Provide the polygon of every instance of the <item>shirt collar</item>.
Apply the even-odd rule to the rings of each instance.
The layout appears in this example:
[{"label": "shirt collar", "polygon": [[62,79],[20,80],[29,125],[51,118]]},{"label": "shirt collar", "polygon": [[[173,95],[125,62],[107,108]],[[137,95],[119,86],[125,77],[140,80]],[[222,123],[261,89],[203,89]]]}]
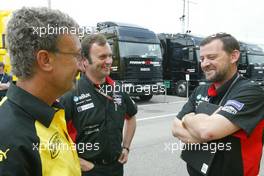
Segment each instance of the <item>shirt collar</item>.
[{"label": "shirt collar", "polygon": [[62,109],[62,107],[58,102],[54,102],[52,106],[50,106],[41,100],[19,87],[11,83],[6,95],[10,101],[11,101],[20,107],[29,114],[35,119],[42,123],[42,124],[48,128],[54,116],[54,114],[59,110],[57,109]]},{"label": "shirt collar", "polygon": [[233,77],[217,89],[216,88],[217,96],[218,96],[222,97],[226,92],[231,85],[234,80],[235,80],[238,75],[238,73],[235,73]]},{"label": "shirt collar", "polygon": [[112,80],[108,75],[106,78],[106,83],[112,86],[114,86],[115,83],[114,80]]}]

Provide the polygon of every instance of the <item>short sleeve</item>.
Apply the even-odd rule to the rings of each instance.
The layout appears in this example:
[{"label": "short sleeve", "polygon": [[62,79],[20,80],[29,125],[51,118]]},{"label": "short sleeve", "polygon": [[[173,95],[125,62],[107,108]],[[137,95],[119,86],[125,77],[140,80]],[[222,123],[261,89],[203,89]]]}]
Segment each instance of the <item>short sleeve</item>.
[{"label": "short sleeve", "polygon": [[126,114],[130,117],[134,116],[137,112],[138,111],[137,106],[135,103],[127,93],[124,93],[124,97],[126,105]]},{"label": "short sleeve", "polygon": [[264,116],[264,92],[259,86],[251,84],[251,85],[242,86],[237,90],[235,92],[226,102],[223,107],[218,113],[218,114],[222,115],[228,119],[233,123],[237,125],[245,131],[249,135],[261,120],[263,120]]}]

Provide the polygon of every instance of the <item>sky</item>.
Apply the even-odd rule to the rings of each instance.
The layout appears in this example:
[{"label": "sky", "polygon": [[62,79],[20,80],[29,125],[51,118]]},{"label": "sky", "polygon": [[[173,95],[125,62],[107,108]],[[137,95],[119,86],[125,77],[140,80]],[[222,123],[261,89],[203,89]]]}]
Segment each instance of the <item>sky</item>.
[{"label": "sky", "polygon": [[[184,29],[180,18],[183,14],[183,5],[184,0],[70,0],[66,1],[58,0],[51,0],[51,8],[60,10],[67,13],[71,16],[82,26],[95,26],[97,22],[112,21],[135,24],[152,30],[157,33],[177,33],[188,30],[191,30],[191,34],[205,36],[207,36],[219,32],[226,32],[231,34],[239,40],[254,43],[264,44],[264,1],[260,0],[186,0],[185,7],[185,25]],[[0,6],[0,10],[14,10],[26,6],[31,7],[48,6],[48,0],[1,0]]]}]

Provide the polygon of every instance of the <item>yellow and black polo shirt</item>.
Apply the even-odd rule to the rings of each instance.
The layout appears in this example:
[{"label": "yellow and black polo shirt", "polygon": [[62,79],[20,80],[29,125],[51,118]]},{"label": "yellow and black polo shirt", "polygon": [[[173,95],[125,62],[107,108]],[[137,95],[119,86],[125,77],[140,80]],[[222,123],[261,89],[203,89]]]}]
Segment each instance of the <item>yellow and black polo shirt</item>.
[{"label": "yellow and black polo shirt", "polygon": [[58,102],[55,102],[52,107],[20,88],[12,84],[11,84],[6,97],[0,102],[0,175],[17,176],[56,176],[60,175],[67,176],[77,176],[81,175],[79,160],[73,143],[67,132],[64,111]]}]

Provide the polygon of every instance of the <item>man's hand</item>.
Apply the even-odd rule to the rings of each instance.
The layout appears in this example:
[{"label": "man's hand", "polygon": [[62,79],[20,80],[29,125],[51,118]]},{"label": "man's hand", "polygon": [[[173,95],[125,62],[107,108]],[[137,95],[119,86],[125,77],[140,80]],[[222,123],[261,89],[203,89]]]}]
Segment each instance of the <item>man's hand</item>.
[{"label": "man's hand", "polygon": [[182,125],[185,129],[186,128],[185,123],[185,119],[189,117],[189,118],[195,116],[195,113],[191,112],[193,113],[186,114],[182,119]]},{"label": "man's hand", "polygon": [[79,158],[80,162],[81,170],[85,172],[92,170],[94,168],[94,164],[91,162],[85,160],[81,158]]},{"label": "man's hand", "polygon": [[[202,141],[200,141],[190,134],[188,130],[183,126],[183,122],[177,118],[175,118],[173,122],[172,128],[172,132],[173,136],[177,138],[183,142],[186,143],[199,143]],[[192,113],[188,114],[190,115],[194,114]],[[186,116],[187,115],[183,116],[186,117]]]},{"label": "man's hand", "polygon": [[128,153],[129,153],[127,149],[123,148],[122,152],[118,160],[121,164],[125,164],[128,160]]},{"label": "man's hand", "polygon": [[0,81],[0,90],[7,90],[9,87],[10,83],[9,82],[7,83],[1,83]]},{"label": "man's hand", "polygon": [[203,142],[206,142],[214,140],[220,139],[231,134],[232,134],[240,129],[240,127],[235,124],[234,124],[228,119],[224,116],[216,113],[221,109],[217,109],[212,115],[208,115],[203,113],[199,113],[195,115],[189,114],[188,114],[183,118],[183,122],[184,126],[192,136]]}]

